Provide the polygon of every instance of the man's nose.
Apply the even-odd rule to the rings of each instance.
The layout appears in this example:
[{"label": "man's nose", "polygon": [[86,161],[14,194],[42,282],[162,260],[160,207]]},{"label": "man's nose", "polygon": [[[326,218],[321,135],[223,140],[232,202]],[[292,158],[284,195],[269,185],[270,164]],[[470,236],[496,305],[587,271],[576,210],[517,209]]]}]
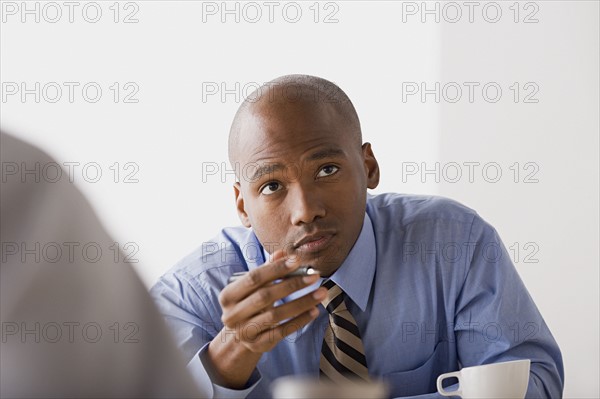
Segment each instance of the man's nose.
[{"label": "man's nose", "polygon": [[311,223],[317,219],[326,216],[326,211],[323,202],[316,190],[309,190],[298,188],[291,192],[288,198],[290,202],[291,216],[291,223],[294,225],[307,224]]}]

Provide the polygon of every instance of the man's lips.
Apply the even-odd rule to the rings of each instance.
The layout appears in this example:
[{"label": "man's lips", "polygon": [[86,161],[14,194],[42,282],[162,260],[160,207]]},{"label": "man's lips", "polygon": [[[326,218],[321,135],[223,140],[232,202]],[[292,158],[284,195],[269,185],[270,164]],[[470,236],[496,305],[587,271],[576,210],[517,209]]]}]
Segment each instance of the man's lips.
[{"label": "man's lips", "polygon": [[296,249],[303,251],[313,252],[318,251],[324,248],[330,241],[333,236],[333,233],[319,233],[306,236],[299,241],[294,245]]}]

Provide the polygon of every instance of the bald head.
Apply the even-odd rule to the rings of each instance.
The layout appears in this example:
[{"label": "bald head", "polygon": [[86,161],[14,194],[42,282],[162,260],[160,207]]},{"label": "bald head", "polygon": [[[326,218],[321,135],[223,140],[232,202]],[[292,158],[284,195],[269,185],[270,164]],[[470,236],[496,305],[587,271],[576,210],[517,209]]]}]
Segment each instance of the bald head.
[{"label": "bald head", "polygon": [[349,97],[335,84],[325,79],[308,75],[285,75],[270,81],[261,86],[249,95],[240,106],[234,117],[230,131],[228,148],[230,164],[234,165],[239,159],[240,144],[242,136],[245,132],[244,128],[250,118],[271,116],[275,113],[280,113],[279,117],[284,117],[289,107],[304,107],[319,108],[337,113],[340,122],[343,126],[349,140],[353,141],[359,148],[362,143],[362,137],[359,118]]}]

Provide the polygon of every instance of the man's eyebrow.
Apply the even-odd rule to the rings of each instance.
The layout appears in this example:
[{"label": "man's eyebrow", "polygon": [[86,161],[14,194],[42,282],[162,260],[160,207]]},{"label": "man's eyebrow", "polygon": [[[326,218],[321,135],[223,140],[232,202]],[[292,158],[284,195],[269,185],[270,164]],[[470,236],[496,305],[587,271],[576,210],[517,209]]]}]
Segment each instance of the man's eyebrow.
[{"label": "man's eyebrow", "polygon": [[270,163],[272,164],[267,164],[256,168],[254,172],[250,177],[250,182],[254,182],[261,178],[262,176],[273,173],[273,172],[285,169],[285,168],[282,164],[276,163]]},{"label": "man's eyebrow", "polygon": [[[278,163],[270,163],[256,168],[250,177],[250,182],[254,182],[260,179],[263,175],[271,174],[277,171],[285,170],[285,165]],[[343,156],[346,154],[341,149],[337,148],[330,147],[330,148],[321,149],[309,155],[306,160],[309,161],[321,160],[326,158],[330,158]]]},{"label": "man's eyebrow", "polygon": [[319,150],[313,153],[309,156],[308,155],[307,160],[312,161],[324,159],[327,158],[344,156],[345,152],[338,148],[330,147],[331,148],[327,148]]}]

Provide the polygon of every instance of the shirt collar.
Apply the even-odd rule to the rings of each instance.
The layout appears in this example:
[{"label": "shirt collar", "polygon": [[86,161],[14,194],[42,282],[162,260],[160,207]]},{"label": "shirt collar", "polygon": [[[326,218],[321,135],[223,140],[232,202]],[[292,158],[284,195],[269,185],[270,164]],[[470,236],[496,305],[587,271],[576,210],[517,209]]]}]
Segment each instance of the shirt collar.
[{"label": "shirt collar", "polygon": [[247,266],[249,271],[265,263],[268,255],[259,241],[252,229],[248,229],[246,237],[240,243],[240,249],[245,262]]},{"label": "shirt collar", "polygon": [[357,240],[346,258],[342,264],[331,277],[331,278],[362,311],[365,311],[369,298],[376,267],[376,246],[374,232],[371,220],[367,213],[365,213],[362,229]]}]

